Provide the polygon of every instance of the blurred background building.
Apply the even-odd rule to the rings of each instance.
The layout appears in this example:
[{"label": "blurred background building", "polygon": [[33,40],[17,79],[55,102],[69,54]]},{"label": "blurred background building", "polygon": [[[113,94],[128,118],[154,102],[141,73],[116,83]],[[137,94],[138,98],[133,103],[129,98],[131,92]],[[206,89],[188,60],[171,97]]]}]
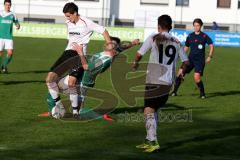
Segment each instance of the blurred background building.
[{"label": "blurred background building", "polygon": [[[216,22],[218,26],[218,30],[240,32],[240,0],[12,0],[13,5],[12,9],[17,15],[20,21],[40,23],[64,23],[65,19],[62,12],[62,8],[66,2],[75,2],[79,7],[79,13],[84,16],[88,17],[97,22],[106,26],[122,26],[146,28],[151,28],[156,27],[156,21],[158,16],[164,14],[168,14],[174,19],[174,28],[183,29],[192,29],[192,22],[194,18],[201,18],[204,22],[204,30],[211,30],[213,27],[213,22]],[[3,0],[0,3],[1,11],[3,8]]]}]

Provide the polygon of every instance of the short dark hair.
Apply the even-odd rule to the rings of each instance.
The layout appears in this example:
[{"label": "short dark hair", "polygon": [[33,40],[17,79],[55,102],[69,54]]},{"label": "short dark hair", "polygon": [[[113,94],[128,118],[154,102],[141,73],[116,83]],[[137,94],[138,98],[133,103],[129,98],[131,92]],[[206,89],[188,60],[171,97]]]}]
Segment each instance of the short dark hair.
[{"label": "short dark hair", "polygon": [[203,25],[203,21],[199,18],[195,18],[197,19],[194,19],[193,24],[194,26],[194,23],[197,23],[201,25],[202,26]]},{"label": "short dark hair", "polygon": [[66,3],[63,9],[63,13],[67,13],[74,14],[75,12],[78,13],[78,7],[75,3],[71,2],[67,3]]},{"label": "short dark hair", "polygon": [[167,29],[169,32],[172,28],[172,20],[170,16],[168,15],[160,15],[162,16],[158,17],[158,25],[163,29]]},{"label": "short dark hair", "polygon": [[110,36],[111,41],[115,41],[119,46],[121,42],[120,38],[116,37],[114,37]]},{"label": "short dark hair", "polygon": [[6,3],[10,3],[11,5],[11,0],[4,0],[4,5]]}]

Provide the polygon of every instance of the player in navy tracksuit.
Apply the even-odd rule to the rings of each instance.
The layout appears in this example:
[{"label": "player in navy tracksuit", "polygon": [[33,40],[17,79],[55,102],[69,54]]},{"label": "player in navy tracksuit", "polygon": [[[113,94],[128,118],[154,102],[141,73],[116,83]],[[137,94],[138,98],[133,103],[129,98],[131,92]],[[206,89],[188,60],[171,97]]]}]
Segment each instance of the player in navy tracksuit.
[{"label": "player in navy tracksuit", "polygon": [[[190,63],[185,72],[186,73],[190,73],[193,69],[195,70],[194,77],[195,82],[198,87],[200,91],[200,98],[204,99],[206,98],[204,88],[203,81],[202,83],[201,78],[203,75],[204,68],[205,66],[205,62],[210,63],[211,60],[213,55],[214,48],[213,43],[211,39],[208,35],[203,32],[201,32],[201,28],[203,24],[203,23],[201,19],[198,18],[193,21],[194,30],[195,31],[188,35],[188,36],[185,43],[185,52],[187,52],[190,47],[189,60]],[[177,95],[177,91],[183,79],[183,76],[179,75],[178,75],[176,79],[176,80],[173,92],[172,91],[172,96],[176,96]],[[208,44],[210,48],[209,54],[206,60],[205,59],[205,48],[206,44]]]}]

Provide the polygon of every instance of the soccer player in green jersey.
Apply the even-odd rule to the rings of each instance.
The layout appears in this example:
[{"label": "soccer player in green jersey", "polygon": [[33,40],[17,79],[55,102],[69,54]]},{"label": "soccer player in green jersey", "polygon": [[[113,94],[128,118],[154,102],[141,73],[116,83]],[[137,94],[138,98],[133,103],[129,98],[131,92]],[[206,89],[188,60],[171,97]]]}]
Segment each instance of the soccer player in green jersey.
[{"label": "soccer player in green jersey", "polygon": [[[11,6],[11,0],[4,0],[4,11],[0,11],[0,61],[1,71],[4,73],[8,73],[7,69],[7,65],[9,64],[12,59],[13,51],[13,22],[16,26],[16,29],[20,29],[20,25],[16,16],[11,10],[10,12]],[[7,56],[6,56],[3,61],[3,57],[4,49],[7,50]]]},{"label": "soccer player in green jersey", "polygon": [[116,37],[111,37],[112,42],[104,44],[104,51],[99,53],[94,54],[91,58],[87,59],[86,59],[84,55],[83,57],[82,46],[78,45],[74,45],[74,49],[77,51],[80,56],[83,69],[84,69],[84,73],[82,73],[82,69],[78,69],[80,70],[75,74],[79,76],[81,91],[80,95],[82,103],[83,103],[86,92],[88,87],[94,87],[96,78],[100,73],[102,73],[108,69],[111,65],[113,61],[114,57],[116,57],[119,53],[136,45],[140,44],[139,39],[136,39],[131,42],[124,43],[123,41],[122,44],[120,39]]}]

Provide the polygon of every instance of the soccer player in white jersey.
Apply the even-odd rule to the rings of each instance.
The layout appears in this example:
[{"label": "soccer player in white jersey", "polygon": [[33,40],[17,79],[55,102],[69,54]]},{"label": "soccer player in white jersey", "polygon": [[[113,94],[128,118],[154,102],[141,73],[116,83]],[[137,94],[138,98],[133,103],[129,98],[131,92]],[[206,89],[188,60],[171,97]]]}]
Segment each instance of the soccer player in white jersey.
[{"label": "soccer player in white jersey", "polygon": [[158,109],[164,105],[168,99],[169,93],[172,85],[175,79],[175,73],[176,63],[179,57],[183,63],[182,67],[185,68],[185,64],[187,64],[188,60],[187,56],[184,51],[177,39],[171,36],[169,32],[172,27],[172,20],[170,16],[166,15],[163,15],[158,18],[158,32],[151,35],[146,39],[141,47],[137,53],[132,67],[135,69],[137,69],[139,65],[138,64],[144,54],[145,55],[151,48],[151,51],[146,74],[144,105],[144,113],[146,121],[146,127],[147,135],[144,143],[135,147],[144,149],[144,152],[152,152],[156,151],[160,149],[157,139],[157,133]]},{"label": "soccer player in white jersey", "polygon": [[[4,10],[2,11],[0,11],[0,61],[1,71],[4,73],[8,73],[7,69],[7,65],[9,64],[12,59],[13,51],[13,22],[16,26],[16,29],[20,29],[20,25],[16,16],[10,9],[11,9],[11,0],[4,0]],[[7,50],[7,54],[2,63],[2,58],[4,53],[4,49]]]},{"label": "soccer player in white jersey", "polygon": [[[78,67],[77,65],[81,63],[80,58],[77,52],[73,48],[73,44],[83,45],[83,52],[86,56],[87,49],[87,45],[93,32],[96,32],[103,35],[104,39],[108,44],[111,40],[108,31],[104,27],[99,25],[95,23],[89,19],[82,16],[78,14],[78,6],[71,2],[64,5],[63,12],[67,19],[66,23],[67,25],[68,39],[68,43],[66,49],[60,57],[51,68],[51,69],[46,78],[46,82],[49,92],[56,103],[56,107],[63,108],[62,102],[61,102],[59,94],[59,89],[57,83],[60,77],[61,76],[68,71]],[[78,116],[78,95],[76,85],[77,78],[76,77],[75,72],[71,72],[69,78],[68,83],[70,94],[70,99],[73,110],[73,117]],[[79,57],[79,62],[73,62],[72,59],[76,60],[75,56]]]}]

